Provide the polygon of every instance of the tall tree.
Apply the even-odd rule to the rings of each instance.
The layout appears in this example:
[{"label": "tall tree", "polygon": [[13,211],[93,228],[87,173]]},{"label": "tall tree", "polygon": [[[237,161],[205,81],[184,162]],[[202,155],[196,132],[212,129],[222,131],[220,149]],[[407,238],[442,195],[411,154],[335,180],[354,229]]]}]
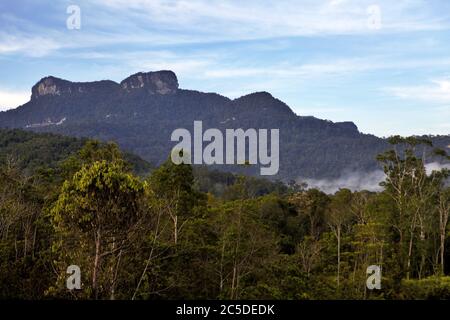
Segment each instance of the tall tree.
[{"label": "tall tree", "polygon": [[341,245],[342,233],[344,228],[351,218],[351,208],[352,194],[349,189],[341,189],[333,196],[328,208],[327,217],[327,222],[332,231],[336,238],[337,242],[337,285],[339,289],[340,284],[341,252]]},{"label": "tall tree", "polygon": [[[64,183],[58,199],[51,211],[54,225],[61,238],[57,245],[62,262],[73,264],[82,264],[84,273],[90,275],[90,285],[83,290],[95,298],[104,297],[107,291],[110,298],[114,298],[116,284],[114,280],[119,268],[120,257],[127,248],[132,230],[138,223],[140,216],[139,203],[143,190],[143,184],[124,169],[121,162],[95,161],[92,165],[86,165],[69,180]],[[69,265],[62,265],[63,269]]]},{"label": "tall tree", "polygon": [[173,239],[175,246],[178,242],[179,234],[187,220],[195,213],[195,207],[206,200],[205,196],[194,189],[194,178],[192,168],[189,164],[175,164],[169,159],[152,173],[149,179],[149,183],[156,197],[164,202],[165,210],[172,221],[173,227]]}]

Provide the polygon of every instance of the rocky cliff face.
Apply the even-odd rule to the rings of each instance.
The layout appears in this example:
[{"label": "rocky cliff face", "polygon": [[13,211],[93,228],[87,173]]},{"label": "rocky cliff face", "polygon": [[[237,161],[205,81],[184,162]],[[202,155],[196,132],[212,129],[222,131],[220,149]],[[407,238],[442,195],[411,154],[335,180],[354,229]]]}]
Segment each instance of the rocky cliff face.
[{"label": "rocky cliff face", "polygon": [[48,95],[53,95],[51,96],[60,95],[66,92],[70,92],[70,82],[58,78],[52,77],[47,77],[40,80],[32,89],[32,94],[31,99],[34,100],[40,97]]},{"label": "rocky cliff face", "polygon": [[179,86],[177,78],[175,74],[171,71],[157,71],[159,72],[138,73],[131,76],[122,81],[120,84],[123,89],[129,92],[133,90],[140,89],[147,90],[151,94],[159,94],[164,95],[169,94],[173,94],[177,92]]},{"label": "rocky cliff face", "polygon": [[121,87],[116,82],[108,80],[89,82],[73,82],[50,76],[42,79],[32,87],[32,91],[31,100],[36,100],[45,96],[66,96],[75,95],[92,94],[109,92],[109,93],[119,89]]},{"label": "rocky cliff face", "polygon": [[46,77],[40,80],[37,84],[33,86],[31,99],[34,100],[44,96],[52,96],[73,95],[99,93],[106,93],[110,94],[118,91],[129,92],[136,90],[144,90],[151,94],[157,94],[164,95],[176,93],[179,87],[176,75],[171,71],[156,71],[158,72],[138,73],[133,75],[125,79],[119,84],[113,81],[108,80],[91,82],[72,82],[51,76]]}]

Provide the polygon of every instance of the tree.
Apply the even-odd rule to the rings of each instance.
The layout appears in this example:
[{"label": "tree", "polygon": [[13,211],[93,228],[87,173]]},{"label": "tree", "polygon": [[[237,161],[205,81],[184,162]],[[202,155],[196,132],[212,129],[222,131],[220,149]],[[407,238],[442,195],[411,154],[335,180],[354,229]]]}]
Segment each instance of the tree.
[{"label": "tree", "polygon": [[249,199],[242,199],[225,203],[211,212],[214,223],[214,229],[217,236],[217,255],[216,272],[218,276],[219,292],[219,298],[232,299],[238,299],[245,298],[245,290],[250,286],[254,286],[258,280],[266,276],[265,274],[258,276],[266,263],[275,257],[276,253],[276,247],[273,233],[269,230],[258,220],[261,201]]},{"label": "tree", "polygon": [[341,252],[341,247],[342,231],[345,226],[349,221],[351,217],[351,212],[350,205],[351,207],[352,194],[349,189],[340,189],[332,198],[330,204],[328,208],[327,217],[327,222],[337,240],[337,285],[339,289],[340,283]]},{"label": "tree", "polygon": [[309,236],[314,239],[317,239],[322,231],[324,223],[325,212],[330,200],[328,196],[324,193],[316,189],[311,189],[309,190],[300,192],[292,194],[289,198],[289,201],[294,207],[300,217],[306,217],[308,224],[307,232],[309,232]]},{"label": "tree", "polygon": [[[431,152],[432,144],[429,140],[415,137],[402,138],[398,136],[390,137],[389,141],[394,148],[378,156],[378,160],[382,163],[387,180],[381,184],[396,203],[396,214],[392,216],[392,223],[398,234],[398,259],[408,280],[414,272],[420,278],[424,276],[427,258],[429,254],[431,245],[429,239],[434,233],[434,213],[437,207],[437,199],[445,179],[442,173],[427,174],[425,167],[427,157],[436,156],[447,156],[440,151]],[[412,267],[416,266],[415,271]]]},{"label": "tree", "polygon": [[42,212],[44,194],[40,193],[34,177],[25,177],[14,161],[9,161],[4,165],[0,166],[0,298],[35,299],[39,297],[52,280],[52,275],[45,266],[49,262],[46,253],[50,246],[51,230],[47,227],[45,218]]},{"label": "tree", "polygon": [[[86,165],[69,180],[65,182],[57,201],[51,211],[54,226],[61,238],[57,245],[63,263],[77,264],[80,260],[84,268],[91,277],[90,286],[83,291],[95,298],[99,298],[101,294],[105,295],[105,287],[109,288],[109,297],[114,300],[115,288],[115,276],[118,271],[121,256],[128,247],[133,230],[138,224],[140,216],[139,202],[143,192],[143,184],[129,173],[125,171],[122,162],[95,161],[92,165]],[[101,274],[106,267],[107,271]],[[62,268],[68,266],[63,264]],[[98,280],[103,276],[102,281]]]},{"label": "tree", "polygon": [[206,200],[205,196],[194,189],[194,178],[192,168],[189,164],[175,164],[169,159],[151,174],[148,180],[151,187],[156,197],[164,201],[165,210],[172,221],[173,225],[173,239],[175,246],[178,242],[179,234],[187,220],[194,212],[195,207]]}]

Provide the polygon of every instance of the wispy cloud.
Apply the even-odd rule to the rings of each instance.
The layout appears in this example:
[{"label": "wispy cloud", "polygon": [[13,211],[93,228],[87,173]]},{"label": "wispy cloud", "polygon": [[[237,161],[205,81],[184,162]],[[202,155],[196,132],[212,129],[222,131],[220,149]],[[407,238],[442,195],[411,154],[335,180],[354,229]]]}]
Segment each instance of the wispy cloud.
[{"label": "wispy cloud", "polygon": [[[399,1],[377,0],[376,4],[381,10],[381,28],[375,31],[368,26],[371,13],[366,9],[375,3],[368,0],[326,1],[298,0],[276,1],[257,1],[177,0],[101,0],[91,1],[81,0],[76,3],[81,7],[81,31],[68,33],[64,26],[67,16],[62,5],[57,6],[60,10],[51,25],[19,18],[12,13],[1,15],[4,21],[3,30],[13,35],[9,38],[0,37],[1,49],[0,53],[15,52],[30,53],[30,47],[37,47],[37,55],[43,55],[62,48],[95,47],[122,44],[135,44],[168,45],[192,43],[207,43],[288,37],[343,35],[366,35],[448,29],[450,25],[446,10],[437,11],[433,6],[426,7],[420,0]],[[8,27],[12,22],[16,25],[20,21],[20,29]],[[39,6],[39,10],[43,7],[51,5],[53,1]],[[18,31],[28,36],[19,36]]]},{"label": "wispy cloud", "polygon": [[15,35],[0,33],[0,54],[7,54],[22,53],[25,55],[32,57],[41,57],[46,56],[56,50],[61,48],[61,45],[56,41],[50,38],[39,36],[26,36],[19,34]]},{"label": "wispy cloud", "polygon": [[10,90],[0,89],[0,111],[4,111],[9,109],[14,108],[25,103],[29,100],[30,96],[30,92],[26,91],[16,91]]},{"label": "wispy cloud", "polygon": [[[418,100],[426,102],[437,103],[450,103],[450,78],[446,78],[442,79],[437,79],[431,80],[429,84],[425,85],[406,86],[402,86],[386,88],[385,90],[396,97],[403,99]],[[446,109],[447,111],[449,107],[441,107]]]},{"label": "wispy cloud", "polygon": [[[367,8],[375,3],[367,0],[359,1],[352,0],[346,1],[300,1],[290,0],[281,2],[277,1],[258,1],[254,0],[244,1],[187,0],[170,1],[154,0],[150,1],[138,0],[99,0],[99,2],[113,10],[127,10],[139,21],[151,21],[158,24],[162,28],[178,28],[205,33],[213,33],[220,39],[252,39],[264,37],[303,36],[330,34],[358,34],[373,33],[367,22],[370,17]],[[389,32],[426,30],[447,28],[448,24],[444,20],[429,16],[429,10],[423,10],[423,4],[419,1],[392,1],[380,0],[376,2],[380,9],[382,16],[382,30]]]},{"label": "wispy cloud", "polygon": [[[255,77],[293,77],[297,78],[301,77],[308,78],[320,76],[339,76],[352,75],[360,73],[383,70],[403,70],[436,67],[445,67],[450,66],[450,58],[436,59],[429,58],[415,59],[404,59],[400,61],[393,57],[379,55],[379,56],[354,57],[350,58],[328,58],[317,61],[300,63],[295,61],[286,61],[269,66],[253,67],[230,65],[224,68],[224,63],[220,63],[222,68],[209,64],[209,69],[204,71],[204,77],[211,78]],[[399,89],[399,93],[402,88],[391,88],[391,92]],[[446,85],[443,81],[442,85]]]}]

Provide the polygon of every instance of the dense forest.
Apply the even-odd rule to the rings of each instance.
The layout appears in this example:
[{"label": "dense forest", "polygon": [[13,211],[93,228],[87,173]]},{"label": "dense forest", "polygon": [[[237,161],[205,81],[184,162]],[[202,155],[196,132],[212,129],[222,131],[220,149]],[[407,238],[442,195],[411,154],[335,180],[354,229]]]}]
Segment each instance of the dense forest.
[{"label": "dense forest", "polygon": [[[382,192],[340,190],[331,196],[294,180],[287,184],[181,164],[176,166],[169,160],[155,168],[138,157],[122,152],[115,144],[13,130],[1,130],[0,140],[0,298],[39,299],[371,299],[450,299],[450,236],[449,232],[450,194],[448,170],[426,172],[421,154],[450,160],[445,151],[433,148],[430,141],[417,138],[390,137],[391,148],[376,158],[386,175]],[[368,290],[366,268],[371,265],[381,266],[382,274],[381,289]],[[81,289],[66,289],[67,268],[72,265],[79,266],[82,280]]]}]

